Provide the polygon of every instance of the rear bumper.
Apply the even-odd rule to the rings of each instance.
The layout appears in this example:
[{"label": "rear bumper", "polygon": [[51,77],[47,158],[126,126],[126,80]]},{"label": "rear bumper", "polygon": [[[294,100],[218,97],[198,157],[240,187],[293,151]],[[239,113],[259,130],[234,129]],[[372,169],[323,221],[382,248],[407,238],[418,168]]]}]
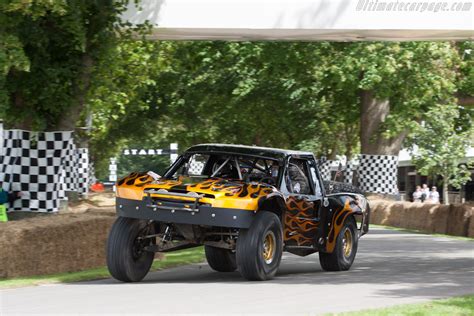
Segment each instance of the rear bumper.
[{"label": "rear bumper", "polygon": [[181,210],[177,205],[176,209],[172,207],[173,203],[168,203],[162,207],[149,207],[146,199],[140,201],[121,198],[116,197],[116,207],[117,215],[121,217],[125,217],[158,221],[168,223],[190,224],[197,225],[237,228],[249,228],[256,213],[248,210],[225,208],[216,208],[206,205],[200,205],[195,212]]}]

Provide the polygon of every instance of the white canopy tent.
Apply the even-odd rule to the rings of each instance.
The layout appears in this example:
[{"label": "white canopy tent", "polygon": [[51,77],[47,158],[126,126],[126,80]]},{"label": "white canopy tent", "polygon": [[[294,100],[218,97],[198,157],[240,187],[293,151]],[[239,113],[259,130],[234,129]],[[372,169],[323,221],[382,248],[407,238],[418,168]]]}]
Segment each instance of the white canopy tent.
[{"label": "white canopy tent", "polygon": [[153,26],[153,31],[149,38],[167,40],[295,40],[316,41],[320,40],[343,41],[382,40],[398,41],[417,40],[462,40],[474,38],[474,9],[473,0],[298,0],[142,0],[138,8],[132,3],[123,15],[123,19],[137,24],[147,21]]}]

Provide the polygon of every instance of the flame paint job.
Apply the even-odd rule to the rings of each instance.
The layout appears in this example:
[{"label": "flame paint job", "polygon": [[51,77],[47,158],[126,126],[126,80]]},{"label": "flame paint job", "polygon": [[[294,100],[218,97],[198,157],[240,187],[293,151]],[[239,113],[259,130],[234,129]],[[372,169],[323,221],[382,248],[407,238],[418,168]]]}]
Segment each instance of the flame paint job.
[{"label": "flame paint job", "polygon": [[315,203],[308,201],[301,197],[289,196],[286,200],[287,209],[284,218],[284,239],[286,245],[309,246],[314,245],[319,223],[314,221],[315,214]]},{"label": "flame paint job", "polygon": [[[181,178],[177,180],[162,180],[154,181],[149,175],[137,173],[133,173],[117,182],[117,197],[138,200],[142,200],[144,196],[143,190],[148,189],[163,189],[171,191],[194,192],[205,195],[199,202],[212,205],[214,207],[235,208],[253,211],[258,209],[259,200],[274,192],[278,192],[273,186],[261,183],[246,183],[236,180],[228,180],[216,178],[207,179],[197,183],[192,183],[189,178]],[[194,198],[181,197],[177,196],[171,199],[190,201]],[[169,198],[171,197],[158,194],[152,194],[151,197],[158,197]]]},{"label": "flame paint job", "polygon": [[327,240],[326,247],[326,252],[333,252],[337,241],[337,237],[343,226],[346,219],[351,215],[358,214],[362,214],[366,212],[367,204],[365,197],[357,195],[337,194],[330,197],[330,207],[332,207],[334,213],[330,222],[330,227]]}]

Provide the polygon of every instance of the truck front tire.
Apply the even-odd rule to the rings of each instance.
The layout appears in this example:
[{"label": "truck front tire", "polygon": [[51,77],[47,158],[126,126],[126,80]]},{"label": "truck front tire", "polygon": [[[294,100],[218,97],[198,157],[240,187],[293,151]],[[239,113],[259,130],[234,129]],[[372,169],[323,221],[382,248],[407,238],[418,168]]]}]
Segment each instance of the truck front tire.
[{"label": "truck front tire", "polygon": [[240,229],[236,247],[236,254],[237,266],[242,276],[249,280],[256,280],[261,281],[273,278],[277,271],[280,263],[283,250],[282,226],[280,220],[276,214],[265,211],[261,211],[256,214],[254,221],[249,229]]},{"label": "truck front tire", "polygon": [[358,244],[358,236],[356,223],[353,216],[349,216],[346,220],[341,230],[338,235],[335,247],[333,253],[327,253],[319,252],[319,258],[321,266],[325,271],[344,271],[349,270],[356,256]]},{"label": "truck front tire", "polygon": [[154,257],[154,253],[143,249],[152,243],[152,239],[141,239],[141,237],[155,233],[153,225],[147,225],[146,221],[132,218],[118,217],[113,226],[110,232],[107,244],[107,264],[110,274],[117,280],[125,282],[137,282],[142,280],[150,270]]}]

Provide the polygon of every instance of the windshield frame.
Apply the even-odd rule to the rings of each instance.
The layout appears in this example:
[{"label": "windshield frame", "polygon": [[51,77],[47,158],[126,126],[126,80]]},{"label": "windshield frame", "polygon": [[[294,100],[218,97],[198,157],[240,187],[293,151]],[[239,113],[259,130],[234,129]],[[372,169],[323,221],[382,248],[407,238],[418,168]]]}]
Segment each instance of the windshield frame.
[{"label": "windshield frame", "polygon": [[[209,155],[209,156],[214,155],[227,156],[226,159],[227,163],[237,164],[241,158],[247,158],[250,160],[255,160],[250,170],[251,172],[255,168],[261,171],[264,171],[260,168],[257,168],[256,163],[258,159],[262,159],[266,166],[264,167],[268,168],[266,160],[277,162],[278,168],[278,174],[276,178],[276,184],[273,186],[279,187],[283,178],[285,161],[284,159],[278,159],[274,157],[270,157],[262,155],[257,155],[241,153],[230,152],[222,151],[192,151],[190,152],[186,152],[178,157],[176,161],[166,170],[163,176],[163,179],[168,180],[176,180],[173,176],[183,165],[184,163],[188,162],[191,157],[196,154]],[[225,178],[226,180],[247,182],[243,178],[239,171],[239,175],[241,179],[229,179]],[[213,178],[212,176],[199,176],[205,179],[209,179]],[[220,177],[213,177],[218,178]]]}]

